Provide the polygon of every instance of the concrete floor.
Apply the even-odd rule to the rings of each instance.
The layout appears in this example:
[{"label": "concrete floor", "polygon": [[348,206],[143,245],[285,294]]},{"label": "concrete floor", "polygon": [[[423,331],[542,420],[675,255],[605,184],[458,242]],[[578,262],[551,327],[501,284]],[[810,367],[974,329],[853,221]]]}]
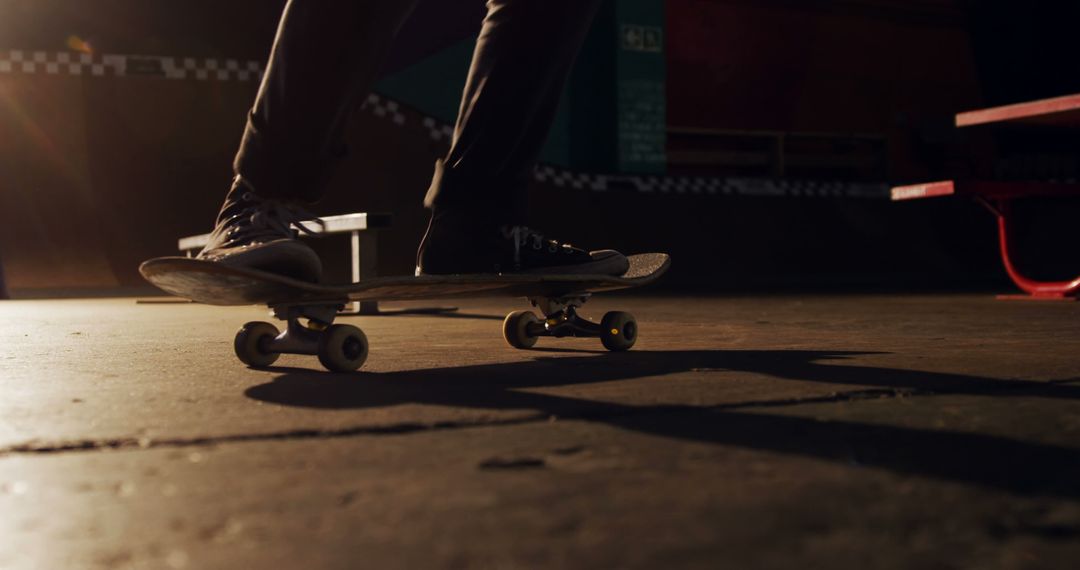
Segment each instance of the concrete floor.
[{"label": "concrete floor", "polygon": [[462,301],[458,316],[345,318],[365,329],[373,348],[363,373],[338,375],[321,372],[312,357],[283,357],[273,370],[247,370],[233,358],[230,338],[241,322],[266,318],[260,308],[218,308],[195,305],[137,305],[130,299],[75,301],[7,301],[0,308],[0,568],[1075,568],[1080,566],[1080,303],[1007,303],[976,295],[707,298],[597,297],[585,309],[594,316],[618,307],[637,314],[643,334],[634,352],[608,355],[593,339],[542,339],[537,351],[517,351],[503,345],[500,317],[521,305],[511,300]]}]

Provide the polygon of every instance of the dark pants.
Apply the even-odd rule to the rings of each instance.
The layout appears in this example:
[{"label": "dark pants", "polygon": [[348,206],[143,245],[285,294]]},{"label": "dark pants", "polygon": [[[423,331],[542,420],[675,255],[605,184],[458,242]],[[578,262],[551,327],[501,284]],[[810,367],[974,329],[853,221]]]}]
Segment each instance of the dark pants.
[{"label": "dark pants", "polygon": [[[490,0],[469,73],[449,154],[439,162],[424,204],[430,207],[479,209],[510,218],[522,217],[525,189],[545,140],[571,66],[596,11],[600,0]],[[320,197],[333,165],[343,157],[342,131],[350,109],[370,90],[392,40],[414,7],[416,0],[290,0],[284,10],[267,71],[249,118],[234,169],[262,196],[316,201]]]}]

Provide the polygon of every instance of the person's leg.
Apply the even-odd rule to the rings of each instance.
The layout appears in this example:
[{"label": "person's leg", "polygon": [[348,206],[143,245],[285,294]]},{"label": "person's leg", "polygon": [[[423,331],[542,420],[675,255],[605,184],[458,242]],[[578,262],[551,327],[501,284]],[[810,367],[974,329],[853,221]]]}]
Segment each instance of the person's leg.
[{"label": "person's leg", "polygon": [[520,222],[524,214],[524,193],[541,149],[546,139],[570,70],[600,4],[600,0],[488,0],[488,12],[478,39],[462,99],[451,148],[446,157],[437,163],[435,175],[425,200],[427,207],[486,207],[512,219],[505,221]]},{"label": "person's leg", "polygon": [[284,10],[265,76],[248,119],[248,123],[234,163],[235,171],[264,197],[283,197],[313,202],[320,198],[325,181],[344,154],[342,131],[349,112],[370,90],[392,40],[415,5],[415,0],[290,0]]},{"label": "person's leg", "polygon": [[[439,161],[424,204],[432,209],[432,220],[418,255],[418,272],[429,273],[568,270],[578,264],[583,272],[620,273],[626,268],[626,258],[615,252],[587,252],[545,239],[519,226],[524,223],[527,188],[540,152],[545,142],[572,65],[602,0],[488,0],[488,11],[477,43],[462,99],[451,148],[445,158]],[[499,229],[509,230],[499,237]]]},{"label": "person's leg", "polygon": [[199,257],[317,280],[320,268],[317,256],[306,246],[292,239],[289,224],[299,217],[284,204],[297,201],[312,202],[320,197],[334,165],[343,157],[342,130],[350,110],[370,88],[392,40],[417,0],[289,0],[281,19],[266,72],[254,104],[234,164],[236,177],[220,211],[211,242]]}]

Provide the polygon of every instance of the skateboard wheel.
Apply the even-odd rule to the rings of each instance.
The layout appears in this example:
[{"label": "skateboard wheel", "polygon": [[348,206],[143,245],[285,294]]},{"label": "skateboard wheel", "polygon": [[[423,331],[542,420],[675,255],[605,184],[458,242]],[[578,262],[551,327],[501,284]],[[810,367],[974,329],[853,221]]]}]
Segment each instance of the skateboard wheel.
[{"label": "skateboard wheel", "polygon": [[538,342],[538,337],[529,333],[529,325],[535,323],[541,323],[540,319],[533,313],[527,310],[522,310],[509,313],[503,322],[503,334],[504,338],[509,345],[515,348],[524,349],[532,348]]},{"label": "skateboard wheel", "polygon": [[629,349],[635,344],[637,336],[637,324],[635,319],[629,312],[613,311],[605,314],[601,322],[601,340],[606,349],[613,351],[624,351]]},{"label": "skateboard wheel", "polygon": [[351,325],[335,324],[326,329],[320,336],[317,355],[319,360],[327,370],[338,372],[350,372],[359,369],[364,363],[368,355],[368,341],[361,329]]},{"label": "skateboard wheel", "polygon": [[278,329],[272,324],[265,322],[248,322],[238,331],[234,339],[234,350],[238,358],[245,364],[252,367],[266,367],[272,365],[281,354],[265,349],[268,343],[280,334]]}]

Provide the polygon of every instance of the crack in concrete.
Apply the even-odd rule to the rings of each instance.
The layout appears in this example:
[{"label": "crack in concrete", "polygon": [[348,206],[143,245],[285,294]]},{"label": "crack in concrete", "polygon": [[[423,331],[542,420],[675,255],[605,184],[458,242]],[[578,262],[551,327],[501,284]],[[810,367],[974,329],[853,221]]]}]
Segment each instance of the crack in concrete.
[{"label": "crack in concrete", "polygon": [[422,432],[492,427],[508,427],[557,420],[600,421],[630,416],[652,414],[660,415],[693,412],[712,412],[796,406],[808,404],[837,403],[876,399],[889,399],[932,394],[928,391],[892,389],[868,389],[833,393],[827,395],[775,400],[759,400],[706,406],[672,405],[638,407],[595,402],[599,409],[557,416],[546,413],[537,413],[497,420],[447,421],[429,423],[409,422],[381,425],[358,426],[336,429],[299,429],[276,432],[169,438],[128,437],[50,442],[33,441],[0,448],[0,458],[12,455],[38,455],[100,451],[201,447],[232,443],[318,439],[336,439],[365,436],[403,435]]},{"label": "crack in concrete", "polygon": [[742,402],[731,404],[720,404],[699,409],[720,411],[732,409],[781,407],[809,404],[830,403],[840,403],[864,400],[889,399],[896,399],[909,397],[934,395],[935,392],[927,390],[876,388],[832,393],[827,395],[817,396],[800,397],[778,400],[765,400]]},{"label": "crack in concrete", "polygon": [[231,434],[215,436],[202,436],[183,438],[142,438],[128,437],[94,440],[81,440],[47,443],[37,443],[33,442],[0,448],[0,457],[16,454],[49,454],[71,452],[211,446],[217,444],[283,440],[332,439],[362,436],[399,435],[428,431],[462,429],[478,427],[501,427],[535,422],[548,419],[548,415],[532,414],[528,416],[501,420],[471,421],[450,421],[427,424],[412,422],[383,425],[358,426],[336,429],[303,429],[251,434]]}]

